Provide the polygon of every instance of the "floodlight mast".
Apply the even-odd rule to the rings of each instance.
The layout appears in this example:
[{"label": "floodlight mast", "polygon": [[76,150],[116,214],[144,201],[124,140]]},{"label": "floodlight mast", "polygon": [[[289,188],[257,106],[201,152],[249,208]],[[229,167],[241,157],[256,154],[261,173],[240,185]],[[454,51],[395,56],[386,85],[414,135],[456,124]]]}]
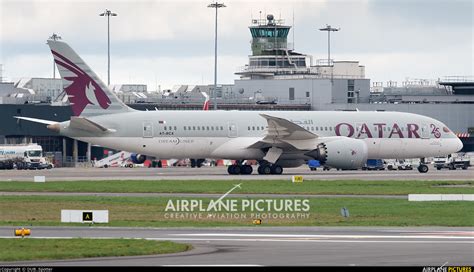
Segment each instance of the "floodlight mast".
[{"label": "floodlight mast", "polygon": [[106,11],[98,15],[101,16],[107,16],[107,34],[108,40],[107,44],[108,50],[108,87],[110,84],[110,16],[116,16],[119,14],[114,13],[111,11],[107,9],[106,10]]},{"label": "floodlight mast", "polygon": [[220,3],[216,2],[212,3],[207,6],[209,8],[215,8],[215,50],[214,69],[214,82],[213,101],[213,109],[217,111],[217,97],[216,93],[217,89],[217,21],[218,9],[226,7],[224,3]]},{"label": "floodlight mast", "polygon": [[[50,40],[52,40],[56,41],[61,39],[61,37],[55,33],[53,33],[52,36],[49,37]],[[55,72],[56,68],[55,65],[55,61],[53,57],[53,79],[55,79]]]},{"label": "floodlight mast", "polygon": [[334,28],[327,24],[325,28],[321,28],[318,30],[323,31],[327,31],[328,33],[328,61],[327,65],[330,66],[331,66],[330,57],[330,34],[331,32],[335,32],[340,30],[340,28]]}]

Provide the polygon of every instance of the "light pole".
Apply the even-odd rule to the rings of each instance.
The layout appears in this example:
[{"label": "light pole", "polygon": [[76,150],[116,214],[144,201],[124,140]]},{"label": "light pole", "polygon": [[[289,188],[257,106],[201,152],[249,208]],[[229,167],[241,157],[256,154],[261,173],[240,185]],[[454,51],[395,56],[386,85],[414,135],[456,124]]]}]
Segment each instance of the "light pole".
[{"label": "light pole", "polygon": [[[55,41],[62,39],[61,38],[61,37],[55,33],[53,33],[51,37],[48,38]],[[53,79],[55,79],[55,61],[53,57]]]},{"label": "light pole", "polygon": [[216,93],[217,89],[217,20],[218,8],[222,8],[227,7],[222,3],[215,2],[215,3],[210,4],[209,3],[208,8],[215,8],[215,48],[214,73],[214,80],[213,105],[214,110],[217,110],[217,103],[216,99],[217,99]]},{"label": "light pole", "polygon": [[340,28],[332,28],[329,24],[328,26],[327,24],[325,28],[321,28],[318,30],[323,31],[327,31],[328,33],[328,66],[330,66],[330,34],[331,32],[335,32],[340,30]]},{"label": "light pole", "polygon": [[107,16],[107,21],[108,39],[108,44],[107,42],[108,48],[108,87],[110,84],[110,16],[117,16],[117,14],[112,12],[111,11],[106,9],[106,11],[98,15],[101,16]]}]

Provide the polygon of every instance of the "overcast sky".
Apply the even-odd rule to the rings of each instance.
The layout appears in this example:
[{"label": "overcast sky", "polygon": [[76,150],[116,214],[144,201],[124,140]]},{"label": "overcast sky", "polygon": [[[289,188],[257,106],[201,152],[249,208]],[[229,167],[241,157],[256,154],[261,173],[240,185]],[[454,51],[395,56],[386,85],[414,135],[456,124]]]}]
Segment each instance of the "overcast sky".
[{"label": "overcast sky", "polygon": [[[0,0],[0,62],[3,66],[3,76],[13,81],[23,77],[52,77],[52,57],[45,42],[52,33],[57,33],[72,46],[103,80],[107,82],[107,19],[98,15],[107,8],[119,14],[111,19],[111,84],[134,83],[148,84],[149,90],[155,90],[159,84],[162,89],[177,84],[213,84],[214,58],[214,10],[206,7],[210,1],[166,1],[152,0],[125,1],[99,0],[95,1],[59,0]],[[400,82],[408,77],[434,79],[451,75],[474,75],[474,28],[473,24],[474,4],[469,0],[390,0],[266,1],[223,0],[227,7],[219,10],[218,37],[218,83],[232,83],[238,76],[233,74],[248,62],[251,36],[248,27],[252,18],[258,18],[260,12],[284,19],[287,25],[292,25],[294,13],[294,33],[290,31],[288,42],[295,40],[295,51],[312,55],[316,59],[327,59],[327,34],[316,30],[328,24],[342,29],[331,37],[331,57],[337,60],[357,60],[366,67],[366,75],[372,82],[394,80]]]}]

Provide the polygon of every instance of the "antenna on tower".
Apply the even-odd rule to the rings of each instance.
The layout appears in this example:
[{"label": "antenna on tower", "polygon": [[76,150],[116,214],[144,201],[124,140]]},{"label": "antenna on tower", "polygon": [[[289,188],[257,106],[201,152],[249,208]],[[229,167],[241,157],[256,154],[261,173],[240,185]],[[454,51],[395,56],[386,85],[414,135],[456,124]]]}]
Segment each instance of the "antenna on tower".
[{"label": "antenna on tower", "polygon": [[295,50],[295,28],[294,13],[294,8],[293,6],[292,21],[292,38],[293,48],[291,49]]}]

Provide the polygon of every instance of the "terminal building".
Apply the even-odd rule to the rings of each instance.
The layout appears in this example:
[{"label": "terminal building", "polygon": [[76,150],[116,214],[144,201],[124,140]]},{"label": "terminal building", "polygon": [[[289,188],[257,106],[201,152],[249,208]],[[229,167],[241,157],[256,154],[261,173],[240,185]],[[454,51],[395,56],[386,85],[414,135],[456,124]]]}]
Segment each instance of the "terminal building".
[{"label": "terminal building", "polygon": [[[201,110],[205,98],[200,92],[205,92],[214,97],[219,110],[267,110],[394,111],[410,112],[425,115],[440,120],[458,134],[464,145],[463,152],[474,152],[474,77],[462,76],[441,78],[436,80],[410,79],[400,84],[396,82],[371,82],[365,75],[365,67],[354,60],[317,59],[310,55],[296,52],[287,39],[292,26],[285,25],[283,20],[268,15],[266,19],[252,20],[249,28],[252,39],[250,60],[235,73],[238,78],[231,84],[218,85],[215,91],[213,85],[176,85],[171,89],[158,92],[149,92],[146,85],[132,84],[112,85],[110,87],[124,103],[138,110]],[[0,144],[12,144],[33,142],[41,145],[44,151],[53,156],[57,166],[77,165],[82,162],[87,163],[93,158],[99,159],[107,155],[107,149],[60,136],[46,129],[43,125],[17,120],[12,116],[22,116],[59,121],[69,120],[72,113],[60,79],[42,78],[28,78],[14,83],[0,81],[0,114],[4,117],[0,131]],[[211,100],[211,109],[215,100]]]}]

